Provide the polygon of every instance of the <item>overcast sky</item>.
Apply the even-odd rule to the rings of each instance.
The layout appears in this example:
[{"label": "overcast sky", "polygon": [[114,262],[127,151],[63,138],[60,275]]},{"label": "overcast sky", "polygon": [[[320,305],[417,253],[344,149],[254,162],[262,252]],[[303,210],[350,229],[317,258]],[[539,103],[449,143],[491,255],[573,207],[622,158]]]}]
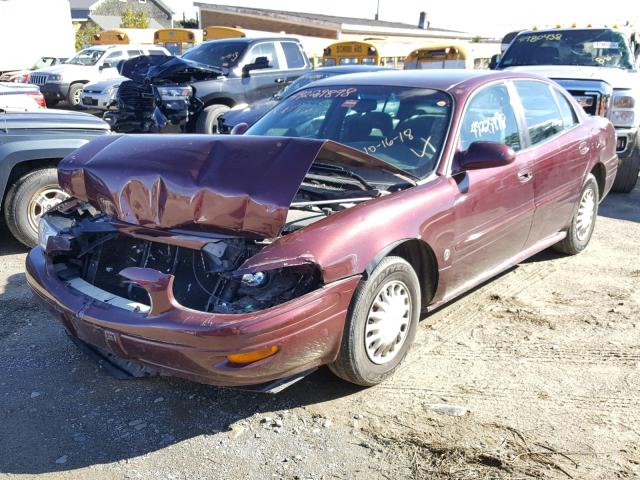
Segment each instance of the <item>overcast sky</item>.
[{"label": "overcast sky", "polygon": [[[535,25],[547,25],[596,22],[608,23],[623,22],[628,19],[636,24],[640,24],[640,0],[552,0],[508,1],[486,0],[428,1],[406,0],[380,0],[380,20],[386,20],[417,24],[420,11],[426,11],[432,27],[448,28],[483,34],[500,35],[518,27],[529,28]],[[297,11],[347,16],[374,18],[377,0],[324,0],[316,2],[293,0],[233,0],[213,1],[209,0],[196,0],[205,3]],[[178,10],[189,9],[193,2],[186,0],[166,0]]]}]

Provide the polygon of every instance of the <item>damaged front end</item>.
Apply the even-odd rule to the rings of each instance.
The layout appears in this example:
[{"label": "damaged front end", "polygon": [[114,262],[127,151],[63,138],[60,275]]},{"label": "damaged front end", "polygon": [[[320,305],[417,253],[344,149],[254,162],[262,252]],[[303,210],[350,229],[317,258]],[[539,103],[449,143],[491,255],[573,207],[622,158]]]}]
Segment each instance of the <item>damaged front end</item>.
[{"label": "damaged front end", "polygon": [[205,106],[194,94],[190,83],[200,80],[216,78],[225,73],[220,69],[206,66],[176,57],[153,55],[136,57],[122,62],[118,65],[118,72],[129,79],[122,82],[118,88],[115,101],[116,111],[105,112],[104,120],[111,125],[113,131],[123,133],[155,133],[171,131],[178,132],[185,131],[188,125]]},{"label": "damaged front end", "polygon": [[[309,236],[307,252],[288,258],[269,256],[269,248],[312,226],[326,229],[334,215],[408,184],[394,168],[363,153],[329,141],[275,137],[172,135],[113,135],[99,138],[74,152],[59,164],[59,183],[73,198],[48,212],[40,222],[40,244],[27,257],[27,279],[35,294],[57,315],[72,336],[120,358],[131,359],[169,374],[218,385],[247,385],[288,377],[332,361],[338,352],[349,303],[361,275],[352,273],[326,283],[313,251],[321,247]],[[383,175],[388,187],[373,186],[357,172],[364,167]],[[252,259],[266,255],[268,262],[252,266]]]}]

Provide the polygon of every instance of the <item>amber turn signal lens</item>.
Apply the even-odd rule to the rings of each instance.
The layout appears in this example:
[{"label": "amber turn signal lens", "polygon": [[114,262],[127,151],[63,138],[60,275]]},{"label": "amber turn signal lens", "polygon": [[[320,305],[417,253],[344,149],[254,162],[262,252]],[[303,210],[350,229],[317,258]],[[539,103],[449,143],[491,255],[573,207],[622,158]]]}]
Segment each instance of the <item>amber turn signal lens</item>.
[{"label": "amber turn signal lens", "polygon": [[241,364],[245,364],[254,362],[268,357],[273,355],[279,351],[279,346],[274,345],[257,350],[248,352],[229,355],[227,356],[227,360],[232,363]]}]

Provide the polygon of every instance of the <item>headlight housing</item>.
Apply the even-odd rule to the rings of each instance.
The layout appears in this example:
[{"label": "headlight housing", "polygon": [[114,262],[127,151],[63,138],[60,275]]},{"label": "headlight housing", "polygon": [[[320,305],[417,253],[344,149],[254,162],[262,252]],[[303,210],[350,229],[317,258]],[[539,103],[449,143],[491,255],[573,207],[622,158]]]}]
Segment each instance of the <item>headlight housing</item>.
[{"label": "headlight housing", "polygon": [[192,94],[192,90],[191,86],[173,85],[169,85],[165,86],[160,86],[156,87],[159,95],[163,101],[168,102],[180,100],[188,100]]},{"label": "headlight housing", "polygon": [[47,77],[47,82],[60,81],[62,80],[62,75],[60,74],[49,74]]},{"label": "headlight housing", "polygon": [[57,236],[60,232],[58,228],[49,221],[46,216],[42,216],[40,220],[38,226],[38,243],[42,248],[46,250],[49,238]]},{"label": "headlight housing", "polygon": [[611,122],[617,127],[626,127],[630,128],[636,126],[636,100],[633,92],[628,90],[614,93],[612,100]]}]

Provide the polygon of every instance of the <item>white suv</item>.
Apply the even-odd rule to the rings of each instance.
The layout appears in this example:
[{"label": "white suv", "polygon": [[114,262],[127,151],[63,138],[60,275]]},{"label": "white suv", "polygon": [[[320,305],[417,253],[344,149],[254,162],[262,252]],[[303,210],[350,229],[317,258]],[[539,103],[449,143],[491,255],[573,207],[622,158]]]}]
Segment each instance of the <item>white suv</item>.
[{"label": "white suv", "polygon": [[63,99],[74,108],[80,108],[82,91],[86,83],[119,76],[115,67],[121,61],[141,55],[162,55],[171,56],[170,52],[164,48],[150,45],[96,45],[82,50],[64,63],[55,66],[32,71],[29,76],[29,82],[39,86],[48,106],[53,106]]}]

